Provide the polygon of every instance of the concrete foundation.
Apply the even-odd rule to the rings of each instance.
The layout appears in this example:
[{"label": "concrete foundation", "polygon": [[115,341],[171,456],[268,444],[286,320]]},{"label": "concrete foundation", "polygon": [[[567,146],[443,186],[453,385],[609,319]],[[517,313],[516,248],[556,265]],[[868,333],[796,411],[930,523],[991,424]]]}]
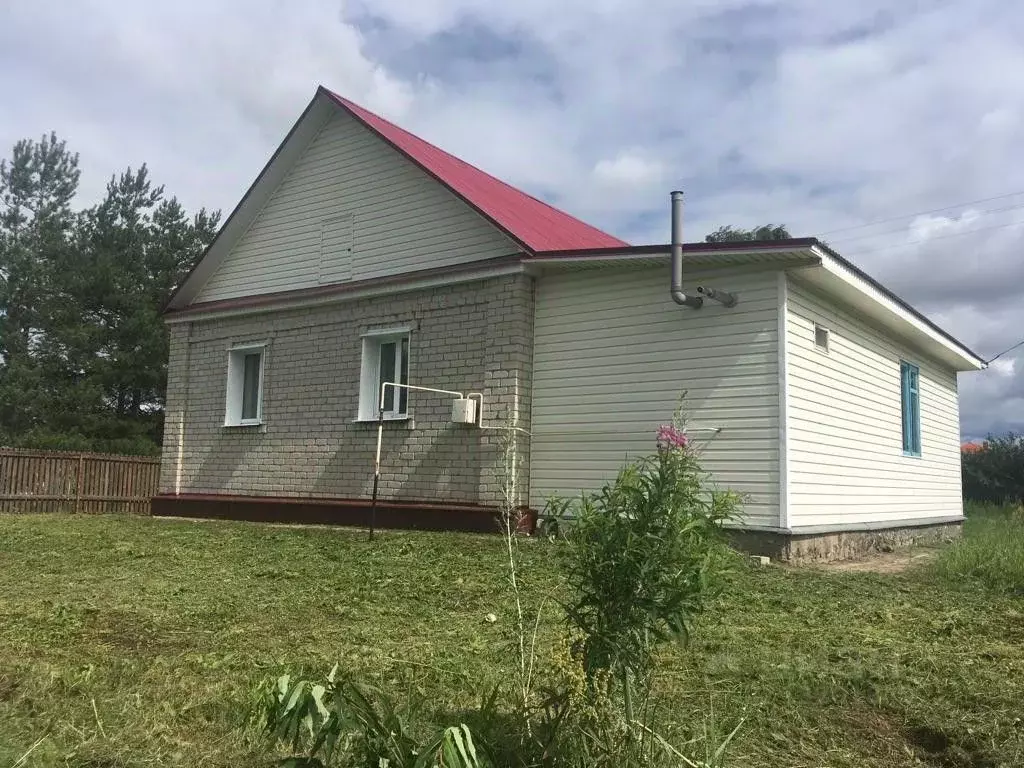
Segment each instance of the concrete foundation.
[{"label": "concrete foundation", "polygon": [[730,542],[738,549],[747,553],[769,557],[776,561],[798,563],[836,561],[853,559],[878,552],[887,552],[916,545],[933,545],[950,541],[960,537],[962,521],[946,523],[906,526],[874,530],[825,532],[804,534],[767,531],[737,530],[729,532]]}]

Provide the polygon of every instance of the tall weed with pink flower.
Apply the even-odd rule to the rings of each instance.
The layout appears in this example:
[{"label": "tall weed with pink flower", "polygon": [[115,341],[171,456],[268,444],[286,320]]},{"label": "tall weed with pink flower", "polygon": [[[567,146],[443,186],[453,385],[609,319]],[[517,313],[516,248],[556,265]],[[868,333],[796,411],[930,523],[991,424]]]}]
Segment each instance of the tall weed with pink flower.
[{"label": "tall weed with pink flower", "polygon": [[570,596],[564,605],[568,624],[581,639],[578,650],[584,670],[591,681],[604,681],[604,693],[622,701],[628,722],[634,719],[637,701],[648,697],[655,649],[659,643],[671,640],[687,641],[698,618],[720,588],[731,557],[723,539],[723,524],[739,515],[741,496],[715,488],[700,463],[698,454],[686,431],[681,408],[672,423],[659,426],[654,435],[653,453],[628,463],[613,481],[595,493],[585,493],[576,501],[556,500],[549,506],[563,518],[564,536],[559,550]]}]

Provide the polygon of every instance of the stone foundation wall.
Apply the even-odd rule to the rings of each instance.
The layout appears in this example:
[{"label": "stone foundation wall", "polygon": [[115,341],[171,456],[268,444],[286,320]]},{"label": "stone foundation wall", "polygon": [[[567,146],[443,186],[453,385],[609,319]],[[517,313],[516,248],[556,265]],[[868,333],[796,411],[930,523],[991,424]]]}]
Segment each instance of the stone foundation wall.
[{"label": "stone foundation wall", "polygon": [[960,537],[962,521],[955,522],[864,531],[845,531],[810,534],[790,534],[762,531],[729,531],[730,541],[737,549],[755,555],[769,556],[773,560],[792,563],[818,562],[848,560],[878,552],[887,552],[915,545],[932,545],[950,541]]}]

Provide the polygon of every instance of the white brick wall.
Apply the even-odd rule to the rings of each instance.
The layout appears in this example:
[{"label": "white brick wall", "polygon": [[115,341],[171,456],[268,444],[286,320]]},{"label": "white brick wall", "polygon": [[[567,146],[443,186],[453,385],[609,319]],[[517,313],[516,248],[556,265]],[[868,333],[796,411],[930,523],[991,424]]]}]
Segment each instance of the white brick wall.
[{"label": "white brick wall", "polygon": [[[368,498],[371,492],[376,423],[354,423],[358,410],[361,334],[373,328],[411,325],[410,383],[453,390],[484,392],[486,422],[503,423],[518,394],[520,425],[529,430],[534,289],[531,277],[515,275],[310,309],[265,312],[236,318],[195,321],[172,325],[167,413],[160,492],[203,493],[279,496]],[[450,397],[411,392],[408,407],[414,421],[385,424],[380,495],[383,499],[495,504],[498,500],[499,433],[450,424]],[[246,341],[267,341],[263,410],[262,427],[223,427],[228,347]],[[529,441],[519,440],[521,483],[525,499],[529,462]]]}]

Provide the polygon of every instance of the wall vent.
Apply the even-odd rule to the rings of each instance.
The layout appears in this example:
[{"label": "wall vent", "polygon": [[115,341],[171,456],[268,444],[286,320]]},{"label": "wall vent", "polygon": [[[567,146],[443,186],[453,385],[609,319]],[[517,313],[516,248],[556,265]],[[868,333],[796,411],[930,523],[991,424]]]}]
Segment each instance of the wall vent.
[{"label": "wall vent", "polygon": [[826,352],[829,351],[830,331],[825,328],[816,324],[814,327],[814,338],[816,347]]}]

